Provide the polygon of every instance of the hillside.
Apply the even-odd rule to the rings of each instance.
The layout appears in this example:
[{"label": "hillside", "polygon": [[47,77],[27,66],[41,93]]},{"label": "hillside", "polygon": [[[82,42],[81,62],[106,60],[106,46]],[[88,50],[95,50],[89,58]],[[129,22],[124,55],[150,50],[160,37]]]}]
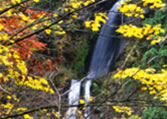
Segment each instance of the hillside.
[{"label": "hillside", "polygon": [[[167,115],[167,110],[166,106],[167,98],[167,43],[166,39],[167,25],[167,0],[122,0],[118,1],[112,0],[36,0],[9,0],[7,1],[1,1],[0,8],[0,118],[5,119],[88,119],[92,118],[97,119],[166,119]],[[79,87],[73,84],[73,81],[79,83]],[[78,99],[70,102],[71,98]],[[72,109],[68,112],[66,111]]]}]

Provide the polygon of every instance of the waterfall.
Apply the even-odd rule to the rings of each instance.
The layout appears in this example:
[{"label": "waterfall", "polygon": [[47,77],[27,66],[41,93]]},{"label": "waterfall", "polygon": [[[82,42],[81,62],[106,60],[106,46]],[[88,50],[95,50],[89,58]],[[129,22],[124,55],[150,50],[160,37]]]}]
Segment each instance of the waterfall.
[{"label": "waterfall", "polygon": [[118,57],[122,51],[124,47],[119,47],[121,46],[125,46],[125,40],[120,39],[115,37],[113,38],[112,36],[117,34],[115,31],[121,23],[121,15],[119,12],[118,7],[120,6],[120,2],[125,0],[121,0],[115,3],[115,4],[110,10],[108,14],[108,18],[109,18],[106,22],[102,27],[95,47],[91,62],[89,70],[89,75],[88,77],[92,76],[92,78],[95,78],[100,76],[109,72],[111,66],[115,59],[118,58]]},{"label": "waterfall", "polygon": [[[81,82],[80,82],[76,80],[72,80],[71,83],[69,95],[68,94],[69,105],[78,105],[79,103],[80,92]],[[76,117],[77,107],[72,107],[70,108],[69,108],[66,115],[66,119],[76,119]]]},{"label": "waterfall", "polygon": [[[86,93],[84,94],[85,104],[88,104],[89,103],[89,100],[91,98],[91,91],[90,91],[91,85],[92,85],[92,80],[89,80],[89,79],[87,81],[85,81],[84,92]],[[85,110],[85,117],[87,117],[87,119],[89,119],[90,107],[86,107],[86,110]],[[88,117],[87,116],[88,116]]]},{"label": "waterfall", "polygon": [[[88,73],[87,78],[84,83],[84,96],[85,104],[87,105],[91,96],[91,92],[90,90],[92,83],[92,79],[96,78],[100,76],[108,73],[110,69],[111,65],[113,65],[114,62],[119,56],[122,52],[125,46],[125,40],[120,38],[112,37],[113,35],[116,36],[117,34],[115,31],[121,23],[121,15],[119,12],[118,8],[121,4],[119,3],[124,1],[126,0],[118,0],[120,1],[116,2],[110,10],[108,14],[108,18],[109,18],[106,22],[102,27],[95,47]],[[73,101],[78,102],[74,104],[78,104],[79,97],[80,85],[79,83],[76,88],[73,83],[72,82],[70,90],[71,89],[72,89],[70,93],[69,94],[69,105],[72,104]],[[85,114],[87,118],[88,119],[90,119],[89,115],[90,113],[90,107],[86,107],[88,108],[85,110]],[[73,109],[69,108],[68,112],[72,113],[72,115],[74,115],[76,114],[76,112],[72,112]],[[71,118],[65,118],[68,119],[76,119],[75,116],[71,116],[73,117]]]},{"label": "waterfall", "polygon": [[[110,10],[108,14],[108,18],[109,18],[106,22],[102,27],[94,51],[91,62],[88,75],[87,77],[88,79],[85,83],[84,92],[85,102],[88,103],[89,103],[89,98],[91,97],[90,88],[92,84],[92,79],[108,73],[110,69],[111,65],[113,65],[114,62],[119,56],[122,52],[125,46],[125,40],[120,38],[112,37],[112,36],[117,34],[115,31],[121,23],[121,15],[119,12],[118,8],[121,4],[120,2],[126,1],[124,0],[119,0],[119,1],[114,4],[114,5]],[[86,115],[89,115],[90,111],[90,107],[88,107],[85,112]],[[89,117],[87,118],[89,119]]]}]

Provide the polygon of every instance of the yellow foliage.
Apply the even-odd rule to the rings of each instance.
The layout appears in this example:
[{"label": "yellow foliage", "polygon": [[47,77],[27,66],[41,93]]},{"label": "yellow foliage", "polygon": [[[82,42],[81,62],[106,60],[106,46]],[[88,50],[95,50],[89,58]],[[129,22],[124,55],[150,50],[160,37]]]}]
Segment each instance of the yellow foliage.
[{"label": "yellow foliage", "polygon": [[148,6],[148,4],[152,4],[150,5],[150,9],[157,8],[161,8],[165,6],[165,4],[161,1],[163,0],[142,0],[143,2],[143,6]]},{"label": "yellow foliage", "polygon": [[22,13],[17,14],[25,21],[28,21],[30,18]]},{"label": "yellow foliage", "polygon": [[86,28],[90,28],[91,26],[91,22],[89,21],[85,21],[85,26]]},{"label": "yellow foliage", "polygon": [[9,37],[7,33],[1,33],[0,36],[0,40],[5,40],[5,41],[9,39]]},{"label": "yellow foliage", "polygon": [[58,17],[58,14],[56,13],[53,14],[54,17]]},{"label": "yellow foliage", "polygon": [[0,104],[0,107],[6,110],[1,112],[0,111],[0,115],[2,113],[9,114],[13,108],[14,106],[15,105],[11,103],[8,103],[4,104]]},{"label": "yellow foliage", "polygon": [[16,80],[15,84],[16,83],[18,85],[23,85],[33,88],[31,89],[41,90],[47,92],[54,93],[54,90],[50,88],[50,87],[46,79],[38,77],[37,76],[33,78],[29,76],[27,79],[26,79],[23,75],[21,80]]},{"label": "yellow foliage", "polygon": [[[128,68],[124,70],[121,70],[117,73],[114,76],[114,78],[124,79],[125,78],[130,77],[134,79],[134,80],[138,80],[145,86],[140,89],[143,90],[148,90],[150,94],[155,96],[155,99],[157,96],[161,96],[161,100],[166,101],[167,101],[167,71],[163,69],[160,71],[156,71],[155,69],[149,68],[145,69],[135,68]],[[126,24],[121,26],[115,31],[122,34],[123,36],[128,37],[134,37],[139,39],[146,38],[146,40],[152,40],[151,43],[152,44],[159,43],[165,40],[167,38],[159,35],[165,33],[165,31],[162,27],[161,29],[161,24],[158,24],[154,26],[147,24],[142,27],[140,27],[130,24],[128,25]],[[145,8],[146,7],[150,9],[157,8],[162,8],[166,5],[160,0],[140,0],[135,4],[129,3],[133,1],[131,0],[125,0],[127,1],[123,2],[119,9],[122,13],[129,17],[137,17],[144,18]],[[138,4],[141,4],[142,2],[143,6],[139,5],[141,6],[139,8]]]},{"label": "yellow foliage", "polygon": [[[161,1],[163,0],[140,0],[136,3],[134,4],[129,2],[131,2],[134,0],[125,0],[127,1],[120,3],[122,4],[119,8],[120,12],[121,12],[127,16],[130,17],[134,16],[132,17],[139,17],[143,19],[144,17],[145,9],[143,8],[149,6],[150,9],[157,8],[163,8],[165,5],[166,4]],[[144,6],[140,6],[141,2],[143,5]]]},{"label": "yellow foliage", "polygon": [[124,13],[126,16],[131,17],[131,16],[138,17],[139,15],[140,18],[144,18],[144,14],[143,16],[144,12],[144,9],[138,6],[136,5],[138,4],[127,4],[125,1],[119,8],[120,12]]},{"label": "yellow foliage", "polygon": [[93,97],[90,97],[89,100],[91,103],[93,101]]},{"label": "yellow foliage", "polygon": [[24,119],[33,119],[33,117],[28,114],[24,114],[23,118],[24,116]]},{"label": "yellow foliage", "polygon": [[130,107],[124,106],[112,106],[115,111],[121,113],[128,113],[126,114],[131,115],[132,113],[132,109]]},{"label": "yellow foliage", "polygon": [[[155,43],[162,42],[160,41],[165,40],[158,36],[160,33],[164,33],[165,31],[166,30],[162,29],[160,24],[158,24],[153,27],[150,26],[152,25],[146,24],[146,25],[142,27],[138,27],[134,25],[130,24],[128,25],[126,24],[121,26],[115,31],[122,34],[123,36],[128,37],[134,37],[140,39],[144,38],[146,36],[148,37],[145,39],[149,40],[149,39],[158,37],[158,39],[154,41]],[[151,44],[155,44],[153,42],[153,40]]]},{"label": "yellow foliage", "polygon": [[[54,32],[56,36],[57,35],[62,35],[66,34],[66,30],[65,32],[62,27],[59,25],[54,26],[56,27],[56,31]],[[59,24],[60,24],[64,21],[60,21]]]},{"label": "yellow foliage", "polygon": [[37,3],[41,0],[32,0]]},{"label": "yellow foliage", "polygon": [[85,101],[82,99],[79,100],[80,104],[85,104]]},{"label": "yellow foliage", "polygon": [[12,99],[12,97],[11,96],[7,96],[8,99]]},{"label": "yellow foliage", "polygon": [[52,110],[52,114],[57,118],[61,117],[60,116],[60,113],[55,111],[56,110]]},{"label": "yellow foliage", "polygon": [[20,3],[22,1],[20,0],[11,0],[11,1],[13,4]]},{"label": "yellow foliage", "polygon": [[155,69],[146,69],[132,68],[128,68],[124,70],[121,70],[117,73],[114,75],[114,78],[124,79],[125,78],[130,77],[134,79],[134,80],[138,80],[144,85],[146,86],[141,88],[143,89],[141,90],[145,90],[148,89],[150,94],[152,95],[154,94],[156,99],[157,96],[161,96],[161,100],[166,101],[167,101],[167,71],[164,69],[163,69],[160,71],[156,73],[155,74]]},{"label": "yellow foliage", "polygon": [[[135,37],[139,39],[141,39],[147,36],[146,40],[150,39],[154,39],[151,42],[151,44],[159,43],[163,41],[166,38],[162,37],[157,36],[161,33],[164,33],[165,31],[166,30],[162,29],[160,24],[154,25],[156,26],[151,27],[151,25],[147,24],[146,25],[142,27],[138,27],[134,25],[130,24],[129,25],[125,24],[127,25],[123,25],[118,28],[117,31],[118,32],[122,34],[126,37]],[[140,0],[134,4],[130,2],[134,2],[131,0],[125,0],[127,1],[120,3],[122,4],[119,8],[120,12],[129,17],[139,17],[143,19],[144,18],[145,8],[146,7],[151,9],[155,8],[159,8],[160,9],[164,8],[165,5],[166,4],[161,1],[163,0]],[[141,4],[142,2],[143,6],[141,6]]]},{"label": "yellow foliage", "polygon": [[[73,9],[77,9],[83,7],[83,6],[88,6],[90,4],[96,1],[95,0],[70,0],[68,3],[66,3],[68,7],[69,6],[69,7],[72,7]],[[69,10],[67,10],[67,8],[66,8],[66,11],[69,11]],[[71,10],[70,11],[71,11]]]},{"label": "yellow foliage", "polygon": [[45,30],[46,34],[50,35],[51,33],[51,29],[47,29]]},{"label": "yellow foliage", "polygon": [[1,104],[2,107],[3,105],[3,107],[8,109],[12,109],[14,105],[10,103],[5,103],[7,104]]},{"label": "yellow foliage", "polygon": [[78,114],[82,114],[82,111],[78,110],[77,111]]},{"label": "yellow foliage", "polygon": [[27,111],[28,109],[24,107],[19,107],[15,110],[20,111]]},{"label": "yellow foliage", "polygon": [[101,26],[101,23],[105,23],[106,22],[106,18],[107,20],[108,18],[105,13],[103,13],[99,12],[101,13],[96,13],[94,14],[95,18],[94,20],[89,21],[85,21],[85,27],[87,28],[91,28],[92,30],[92,31],[96,32],[97,30],[98,32]]},{"label": "yellow foliage", "polygon": [[0,26],[0,32],[4,27],[1,23]]},{"label": "yellow foliage", "polygon": [[[9,49],[11,48],[1,45],[0,46],[0,64],[2,64],[8,68],[8,72],[9,73],[5,74],[2,72],[0,72],[0,77],[2,77],[4,82],[11,81],[9,80],[14,80],[17,85],[24,85],[30,87],[34,89],[41,90],[47,92],[54,93],[53,89],[51,89],[46,79],[35,76],[31,77],[32,76],[28,76],[28,72],[27,67],[25,61],[22,60],[19,55],[15,50],[15,52],[11,50]],[[16,60],[14,61],[10,61],[9,58],[13,58]]]}]

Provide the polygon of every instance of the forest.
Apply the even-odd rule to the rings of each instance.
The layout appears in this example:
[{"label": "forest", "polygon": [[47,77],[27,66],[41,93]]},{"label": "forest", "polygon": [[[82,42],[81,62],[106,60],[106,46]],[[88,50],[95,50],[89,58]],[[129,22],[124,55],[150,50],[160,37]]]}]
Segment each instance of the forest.
[{"label": "forest", "polygon": [[167,119],[167,59],[167,40],[167,0],[0,0],[0,119]]}]

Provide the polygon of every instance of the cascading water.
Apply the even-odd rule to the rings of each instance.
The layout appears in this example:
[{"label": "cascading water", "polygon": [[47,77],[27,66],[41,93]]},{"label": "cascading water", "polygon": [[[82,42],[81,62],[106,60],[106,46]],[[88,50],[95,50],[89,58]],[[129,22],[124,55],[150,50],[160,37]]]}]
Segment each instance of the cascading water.
[{"label": "cascading water", "polygon": [[[125,46],[125,40],[123,39],[118,38],[114,37],[114,39],[112,36],[117,34],[115,31],[121,23],[121,15],[119,12],[118,7],[122,4],[120,3],[126,0],[119,0],[119,1],[114,4],[114,5],[110,10],[108,14],[108,18],[109,18],[104,25],[103,25],[98,38],[94,52],[92,57],[91,64],[89,70],[88,77],[87,75],[88,80],[85,83],[84,91],[85,93],[84,95],[85,99],[85,103],[89,103],[89,99],[91,96],[90,92],[90,88],[92,83],[92,79],[100,76],[109,72],[111,66],[114,62],[119,56],[122,52]],[[85,112],[86,115],[89,115],[90,111],[90,107],[88,107]]]},{"label": "cascading water", "polygon": [[[76,80],[72,80],[71,83],[69,95],[68,94],[69,105],[78,105],[79,104],[79,100],[80,92],[81,82],[80,82]],[[67,112],[66,119],[76,119],[76,117],[77,107],[72,107],[70,108],[69,108]]]},{"label": "cascading water", "polygon": [[113,37],[115,38],[111,37],[114,36],[117,34],[115,31],[121,23],[121,15],[119,12],[118,7],[120,6],[120,2],[124,1],[125,0],[121,0],[117,2],[116,2],[114,6],[110,10],[108,14],[108,18],[109,18],[106,22],[102,27],[96,45],[92,58],[89,70],[89,73],[88,78],[95,78],[100,76],[109,72],[111,65],[116,58],[118,58],[118,57],[122,51],[124,47],[119,47],[121,46],[125,46],[125,40],[123,40],[119,38]]},{"label": "cascading water", "polygon": [[[119,12],[118,8],[121,4],[120,2],[126,1],[124,0],[119,0],[119,1],[115,3],[113,7],[110,10],[108,14],[108,18],[109,18],[104,25],[103,25],[98,38],[94,52],[92,58],[90,66],[88,75],[87,76],[87,80],[85,81],[84,90],[84,95],[85,103],[88,104],[91,96],[90,90],[92,83],[92,79],[96,78],[109,72],[111,66],[114,62],[119,56],[122,52],[125,46],[125,40],[119,38],[113,37],[115,38],[111,37],[114,35],[115,37],[116,33],[115,30],[117,29],[117,25],[118,27],[121,23],[121,15]],[[75,90],[74,88],[73,82],[70,89],[72,89],[70,93],[69,94],[69,105],[73,104],[72,102],[74,101],[78,102],[74,104],[79,104],[78,103],[79,97],[78,91],[76,93],[76,90],[79,90],[80,91],[80,83]],[[85,111],[85,115],[88,116],[89,116],[90,111],[90,107],[86,107],[88,108]],[[77,114],[76,113],[75,111],[72,112],[73,109],[69,107],[68,112],[73,113],[69,115],[73,115]],[[73,116],[67,116],[69,117],[65,119],[75,119],[75,117]],[[89,119],[89,117],[86,118]]]},{"label": "cascading water", "polygon": [[[90,80],[89,79],[85,82],[84,92],[86,93],[84,94],[85,104],[88,104],[89,103],[89,100],[91,98],[91,91],[90,91],[91,85],[92,85],[92,80],[91,79]],[[87,107],[85,111],[85,117],[87,117],[87,119],[89,119],[90,107]],[[88,116],[88,117],[87,116]]]}]

